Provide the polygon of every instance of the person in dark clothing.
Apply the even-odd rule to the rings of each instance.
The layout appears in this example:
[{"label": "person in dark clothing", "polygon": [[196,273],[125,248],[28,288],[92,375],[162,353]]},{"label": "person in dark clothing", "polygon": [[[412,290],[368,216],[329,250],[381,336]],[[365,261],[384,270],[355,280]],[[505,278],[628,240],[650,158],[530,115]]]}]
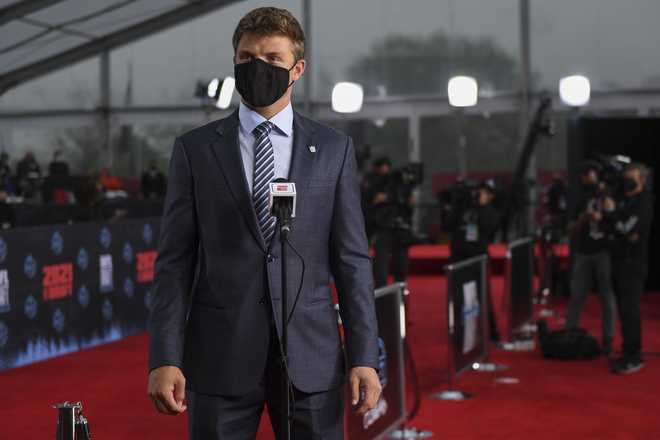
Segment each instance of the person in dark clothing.
[{"label": "person in dark clothing", "polygon": [[[448,208],[444,216],[443,227],[451,234],[450,251],[450,263],[454,263],[488,253],[488,245],[493,242],[500,220],[500,215],[494,205],[495,193],[495,187],[493,181],[487,181],[480,184],[468,201],[461,205]],[[493,306],[492,289],[489,289],[488,308],[491,340],[498,343],[500,338]]]},{"label": "person in dark clothing", "polygon": [[567,189],[565,181],[559,175],[555,175],[547,193],[547,203],[550,219],[550,226],[555,230],[560,231],[565,231],[567,220]]},{"label": "person in dark clothing", "polygon": [[414,203],[414,198],[411,191],[401,195],[401,190],[405,190],[397,182],[393,175],[391,161],[385,157],[376,159],[373,163],[373,172],[366,177],[363,189],[363,202],[368,232],[374,247],[374,279],[376,288],[387,285],[391,257],[392,261],[392,274],[396,282],[405,282],[408,273],[409,263],[409,258],[408,254],[411,238],[412,207]]},{"label": "person in dark clothing", "polygon": [[611,198],[605,199],[605,208],[615,212],[615,241],[612,250],[613,284],[619,310],[623,340],[622,356],[611,363],[612,372],[619,374],[627,374],[636,372],[643,368],[641,336],[641,297],[648,271],[648,246],[653,214],[654,196],[646,187],[649,172],[647,167],[638,163],[633,163],[626,168],[623,189],[625,197],[617,203]]},{"label": "person in dark clothing", "polygon": [[566,329],[574,329],[579,326],[580,316],[590,289],[592,280],[596,281],[597,289],[602,301],[602,343],[603,351],[607,354],[611,353],[614,334],[615,299],[611,281],[611,264],[608,246],[607,231],[607,219],[602,206],[603,195],[600,188],[599,175],[599,167],[594,163],[586,163],[583,168],[581,176],[582,189],[577,206],[577,218],[570,228],[572,241],[572,268],[570,288],[571,293],[566,324]]},{"label": "person in dark clothing", "polygon": [[151,161],[149,169],[142,174],[141,179],[141,188],[144,198],[163,198],[166,190],[166,180],[164,175],[157,167],[156,161]]},{"label": "person in dark clothing", "polygon": [[61,150],[56,150],[53,155],[53,159],[49,166],[49,176],[69,176],[69,166],[67,162],[61,160]]},{"label": "person in dark clothing", "polygon": [[75,198],[77,203],[73,210],[72,219],[73,222],[88,222],[105,220],[102,211],[101,200],[102,202],[102,194],[100,184],[96,179],[89,177],[79,182],[75,189]]},{"label": "person in dark clothing", "polygon": [[444,219],[443,226],[451,235],[450,249],[452,263],[479,255],[488,253],[488,246],[493,240],[500,220],[500,216],[494,205],[495,191],[493,183],[485,182],[478,186],[471,202],[462,207],[454,207],[448,211]]},{"label": "person in dark clothing", "polygon": [[15,195],[15,188],[14,183],[12,177],[12,173],[11,168],[9,162],[9,154],[3,151],[0,155],[0,190],[4,191],[8,195]]},{"label": "person in dark clothing", "polygon": [[33,152],[27,152],[22,160],[17,165],[17,171],[16,175],[21,194],[26,199],[31,200],[38,196],[42,175],[40,167],[35,158]]}]

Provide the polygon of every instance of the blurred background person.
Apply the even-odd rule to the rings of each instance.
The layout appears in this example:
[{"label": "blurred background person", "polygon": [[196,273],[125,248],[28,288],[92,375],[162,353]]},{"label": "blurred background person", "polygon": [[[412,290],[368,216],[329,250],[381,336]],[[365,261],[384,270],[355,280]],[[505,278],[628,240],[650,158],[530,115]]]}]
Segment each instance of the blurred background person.
[{"label": "blurred background person", "polygon": [[163,173],[158,169],[156,160],[152,160],[149,165],[149,168],[141,175],[141,190],[144,198],[155,198],[159,199],[164,197],[166,188],[166,179]]},{"label": "blurred background person", "polygon": [[572,254],[571,293],[566,324],[566,328],[571,329],[578,328],[582,311],[593,280],[595,280],[597,290],[600,295],[602,304],[602,348],[604,353],[610,354],[612,350],[612,343],[614,332],[615,301],[611,283],[611,265],[606,228],[608,219],[603,211],[603,202],[604,195],[599,176],[600,167],[596,163],[588,162],[583,165],[580,178],[581,184],[580,196],[577,205],[577,217],[571,228]]},{"label": "blurred background person", "polygon": [[374,249],[374,281],[377,288],[387,285],[391,259],[392,274],[396,282],[404,282],[408,276],[409,262],[408,250],[412,240],[412,217],[414,202],[412,187],[402,184],[401,173],[393,173],[391,160],[385,156],[374,160],[372,170],[365,180],[363,197],[367,227]]},{"label": "blurred background person", "polygon": [[493,240],[500,223],[500,215],[494,205],[495,197],[495,184],[491,181],[481,182],[477,187],[472,187],[466,183],[458,182],[451,197],[452,201],[444,215],[443,226],[450,235],[450,259],[452,263],[488,253],[488,246]]},{"label": "blurred background person", "polygon": [[559,241],[559,239],[565,232],[568,220],[567,186],[565,181],[561,175],[554,175],[552,182],[547,191],[547,204],[549,220],[550,225],[555,234],[559,236],[556,241]]},{"label": "blurred background person", "polygon": [[641,324],[641,298],[648,273],[648,257],[650,233],[654,207],[654,196],[647,187],[649,171],[644,164],[634,163],[627,166],[623,180],[623,197],[618,201],[611,197],[607,197],[604,202],[604,209],[615,212],[615,241],[612,250],[613,283],[619,310],[623,340],[622,355],[611,364],[612,372],[619,374],[635,373],[643,368]]},{"label": "blurred background person", "polygon": [[40,189],[42,178],[42,174],[41,169],[32,152],[31,151],[27,151],[22,159],[18,162],[16,176],[21,196],[28,202],[40,202]]},{"label": "blurred background person", "polygon": [[0,189],[7,195],[15,195],[16,189],[12,178],[12,174],[11,167],[9,162],[10,158],[9,154],[3,151],[0,155]]},{"label": "blurred background person", "polygon": [[[488,245],[494,241],[495,234],[500,224],[501,217],[494,204],[496,192],[494,180],[487,180],[474,187],[463,181],[458,181],[450,195],[451,202],[445,209],[443,221],[443,226],[450,235],[450,264],[482,255],[488,255]],[[493,306],[492,289],[488,289],[491,296],[488,302],[489,319],[491,340],[498,343],[500,338]]]},{"label": "blurred background person", "polygon": [[53,155],[53,159],[49,165],[49,176],[69,176],[69,164],[61,158],[62,154],[61,150],[56,150]]}]

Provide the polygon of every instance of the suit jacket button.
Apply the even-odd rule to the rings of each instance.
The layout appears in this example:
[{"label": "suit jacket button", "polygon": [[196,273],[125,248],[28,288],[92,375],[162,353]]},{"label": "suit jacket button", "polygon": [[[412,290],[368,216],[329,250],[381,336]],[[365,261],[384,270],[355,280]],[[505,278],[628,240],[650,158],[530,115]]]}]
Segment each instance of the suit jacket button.
[{"label": "suit jacket button", "polygon": [[275,260],[275,258],[272,254],[268,254],[267,259],[268,262],[271,263]]}]

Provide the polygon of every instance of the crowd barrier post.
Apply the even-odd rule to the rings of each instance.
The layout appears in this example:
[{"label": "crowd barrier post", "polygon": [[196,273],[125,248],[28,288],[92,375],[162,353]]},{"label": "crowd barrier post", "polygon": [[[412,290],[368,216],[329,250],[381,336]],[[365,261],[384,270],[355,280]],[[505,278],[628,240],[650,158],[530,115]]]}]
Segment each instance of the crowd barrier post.
[{"label": "crowd barrier post", "polygon": [[508,351],[529,351],[534,349],[534,340],[530,335],[536,330],[531,323],[534,312],[534,239],[527,237],[509,243],[507,253],[507,265],[505,287],[507,294],[506,298],[508,319],[507,332],[507,341],[501,344],[502,349]]},{"label": "crowd barrier post", "polygon": [[[403,324],[402,331],[402,335],[404,347],[404,363],[409,367],[412,381],[412,389],[411,391],[414,395],[413,409],[408,412],[406,404],[406,416],[401,425],[390,433],[389,439],[418,439],[429,438],[433,436],[433,432],[426,430],[421,430],[408,424],[417,414],[421,405],[421,396],[417,374],[416,366],[407,334],[407,322],[410,291],[405,283],[397,283],[401,289],[401,296],[404,309],[402,316]],[[404,399],[407,394],[407,382],[404,391]]]},{"label": "crowd barrier post", "polygon": [[447,378],[448,386],[447,390],[431,395],[433,399],[439,400],[460,401],[468,399],[473,396],[454,388],[455,382],[463,372],[488,359],[489,353],[489,334],[487,298],[488,283],[487,276],[487,255],[482,255],[446,266],[447,280],[447,331],[448,339]]},{"label": "crowd barrier post", "polygon": [[[406,393],[404,355],[405,321],[405,311],[403,301],[403,295],[406,287],[404,283],[397,283],[375,290],[375,302],[378,321],[379,364],[378,371],[382,389],[381,396],[375,408],[362,415],[355,414],[347,404],[345,416],[345,428],[346,438],[356,440],[364,440],[381,439],[388,436],[406,421]],[[339,313],[339,321],[341,324],[341,311],[337,305]]]}]

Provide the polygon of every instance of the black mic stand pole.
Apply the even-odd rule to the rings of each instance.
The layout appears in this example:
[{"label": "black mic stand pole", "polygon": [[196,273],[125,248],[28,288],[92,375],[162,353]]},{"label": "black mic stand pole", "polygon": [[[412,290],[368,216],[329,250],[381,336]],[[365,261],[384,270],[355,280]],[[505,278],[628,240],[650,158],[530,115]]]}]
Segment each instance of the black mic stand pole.
[{"label": "black mic stand pole", "polygon": [[290,401],[294,397],[290,395],[290,382],[288,366],[288,294],[287,289],[287,243],[290,230],[289,218],[290,214],[290,207],[280,205],[276,211],[276,213],[280,227],[281,263],[281,316],[282,326],[281,330],[282,364],[281,373],[282,389],[281,393],[282,397],[282,417],[281,438],[284,440],[290,440],[291,434]]}]

